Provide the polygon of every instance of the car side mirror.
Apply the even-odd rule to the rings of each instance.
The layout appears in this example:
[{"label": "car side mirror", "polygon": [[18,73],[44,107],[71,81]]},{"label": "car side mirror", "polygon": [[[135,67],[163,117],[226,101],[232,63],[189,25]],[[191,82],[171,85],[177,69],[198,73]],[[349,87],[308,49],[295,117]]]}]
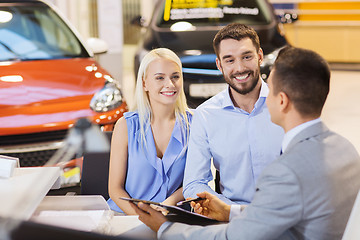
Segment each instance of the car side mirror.
[{"label": "car side mirror", "polygon": [[108,45],[104,40],[97,38],[88,38],[86,42],[87,44],[94,54],[99,54],[106,53],[108,50]]},{"label": "car side mirror", "polygon": [[139,16],[134,17],[130,22],[132,25],[140,27],[146,27],[146,23],[145,25],[146,21],[145,18],[141,17],[143,16],[137,15]]}]

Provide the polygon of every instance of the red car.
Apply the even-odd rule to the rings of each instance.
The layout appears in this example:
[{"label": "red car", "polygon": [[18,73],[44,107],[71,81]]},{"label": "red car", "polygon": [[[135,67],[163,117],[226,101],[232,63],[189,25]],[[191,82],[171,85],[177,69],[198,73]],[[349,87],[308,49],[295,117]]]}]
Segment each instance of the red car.
[{"label": "red car", "polygon": [[[100,66],[93,58],[93,53],[83,43],[74,29],[62,18],[57,13],[52,7],[41,1],[33,1],[0,1],[0,154],[20,158],[20,166],[41,166],[62,146],[68,130],[79,118],[86,117],[106,130],[112,130],[113,125],[128,109],[118,84],[105,69]],[[89,47],[95,51],[104,51],[97,49],[97,41],[93,41],[94,46]]]}]

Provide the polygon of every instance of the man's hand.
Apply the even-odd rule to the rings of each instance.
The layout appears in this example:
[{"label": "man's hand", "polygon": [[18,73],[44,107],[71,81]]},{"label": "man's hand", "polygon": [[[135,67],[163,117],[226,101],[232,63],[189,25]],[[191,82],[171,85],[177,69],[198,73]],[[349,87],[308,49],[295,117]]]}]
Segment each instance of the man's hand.
[{"label": "man's hand", "polygon": [[193,202],[191,202],[191,206],[193,207],[195,212],[219,221],[229,221],[230,209],[231,207],[222,201],[217,197],[207,192],[204,192],[196,194],[200,197],[206,199],[204,200],[198,201],[197,203]]},{"label": "man's hand", "polygon": [[135,204],[131,203],[131,205],[139,216],[139,220],[141,221],[154,231],[157,232],[162,224],[168,220],[165,217],[161,212],[157,211],[151,207],[150,206],[150,205],[139,202],[137,206]]}]

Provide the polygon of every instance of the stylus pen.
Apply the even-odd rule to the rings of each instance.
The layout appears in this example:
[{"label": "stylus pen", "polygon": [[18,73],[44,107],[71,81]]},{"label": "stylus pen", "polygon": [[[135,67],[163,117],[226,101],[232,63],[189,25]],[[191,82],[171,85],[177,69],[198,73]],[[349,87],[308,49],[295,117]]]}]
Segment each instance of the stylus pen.
[{"label": "stylus pen", "polygon": [[181,201],[176,204],[178,206],[188,203],[192,202],[190,201],[195,201],[206,200],[204,198],[198,197],[199,198],[192,199]]}]

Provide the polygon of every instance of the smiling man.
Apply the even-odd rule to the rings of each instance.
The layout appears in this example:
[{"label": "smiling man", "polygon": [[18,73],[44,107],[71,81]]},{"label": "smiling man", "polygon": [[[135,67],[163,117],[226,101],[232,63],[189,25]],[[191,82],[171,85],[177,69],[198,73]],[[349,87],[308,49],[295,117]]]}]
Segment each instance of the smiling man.
[{"label": "smiling man", "polygon": [[216,194],[207,184],[212,180],[211,165],[212,158],[215,168],[220,172],[220,188],[221,194],[216,195],[229,204],[233,203],[246,204],[250,203],[254,193],[256,180],[264,168],[279,155],[284,131],[270,121],[270,116],[265,101],[268,94],[268,86],[260,77],[260,65],[263,60],[263,52],[260,46],[259,38],[255,30],[243,24],[234,23],[226,26],[219,31],[213,41],[214,50],[217,56],[216,63],[218,68],[223,74],[225,80],[228,84],[228,88],[210,99],[197,108],[192,122],[187,159],[184,178],[184,197],[196,197],[197,193],[206,191]]}]

